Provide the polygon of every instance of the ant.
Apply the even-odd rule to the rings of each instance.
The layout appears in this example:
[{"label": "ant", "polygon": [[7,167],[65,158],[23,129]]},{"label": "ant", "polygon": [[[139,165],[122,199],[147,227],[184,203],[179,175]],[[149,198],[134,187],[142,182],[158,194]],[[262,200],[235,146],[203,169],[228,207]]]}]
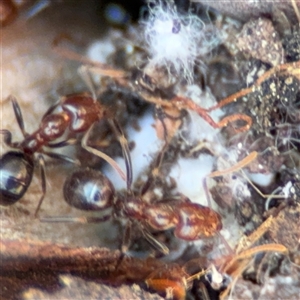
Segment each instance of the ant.
[{"label": "ant", "polygon": [[[125,194],[120,194],[115,192],[114,187],[110,180],[99,171],[88,168],[76,170],[66,179],[63,190],[65,200],[69,205],[81,210],[92,211],[101,211],[111,208],[113,213],[106,214],[100,217],[45,217],[40,220],[44,222],[64,222],[87,223],[97,223],[106,221],[114,217],[124,218],[128,221],[126,226],[122,248],[124,254],[129,247],[131,228],[133,224],[137,224],[142,234],[149,243],[164,254],[168,254],[169,250],[166,246],[157,241],[150,232],[149,229],[162,231],[174,228],[174,235],[178,238],[188,241],[192,241],[207,237],[212,237],[222,229],[221,216],[210,208],[194,203],[185,196],[170,198],[148,203],[143,199],[143,195],[149,190],[155,176],[157,176],[166,148],[167,142],[155,160],[154,169],[138,195],[135,194],[132,189],[132,167],[129,153],[124,147],[125,142],[121,143],[125,160],[127,190]],[[118,124],[113,120],[112,124],[120,141],[125,138]],[[89,147],[89,151],[97,155],[99,150]],[[84,143],[87,137],[83,138]]]},{"label": "ant", "polygon": [[[1,185],[0,192],[0,205],[7,206],[14,204],[23,197],[31,183],[35,166],[34,157],[34,153],[40,153],[38,157],[38,163],[40,170],[42,193],[35,212],[36,217],[46,193],[46,182],[44,158],[41,154],[44,154],[50,157],[62,159],[66,161],[79,164],[77,161],[63,155],[44,150],[44,147],[55,148],[67,146],[75,143],[76,140],[68,138],[65,140],[55,143],[51,143],[61,137],[66,133],[72,134],[88,132],[94,123],[106,117],[107,111],[95,98],[86,93],[63,96],[61,100],[49,108],[43,116],[38,129],[29,135],[25,130],[22,113],[19,105],[15,97],[11,96],[9,98],[12,104],[15,116],[24,138],[21,142],[12,142],[12,133],[6,129],[0,130],[4,137],[4,143],[10,147],[18,150],[9,151],[1,157],[0,162]],[[109,161],[117,170],[120,174],[121,171],[105,153],[97,154],[104,159]],[[82,146],[89,151],[89,147],[83,142]],[[61,110],[56,113],[53,111],[57,109]],[[125,145],[124,148],[129,149]]]},{"label": "ant", "polygon": [[[194,280],[198,280],[202,277],[214,291],[218,292],[220,299],[226,299],[229,293],[234,287],[238,279],[248,268],[252,258],[257,254],[275,252],[289,256],[289,250],[282,244],[271,243],[254,246],[252,245],[259,240],[267,230],[271,228],[276,220],[272,215],[267,219],[253,233],[248,236],[243,236],[240,240],[234,251],[230,250],[230,254],[214,259],[211,264],[205,257],[193,259],[187,263],[183,267],[175,263],[159,267],[149,274],[145,281],[148,287],[161,294],[167,295],[167,299],[178,299],[176,300],[186,299],[188,290],[190,289]],[[201,281],[199,285],[201,291],[204,295],[205,299],[210,299],[207,288]],[[195,273],[193,270],[200,267],[201,271]]]}]

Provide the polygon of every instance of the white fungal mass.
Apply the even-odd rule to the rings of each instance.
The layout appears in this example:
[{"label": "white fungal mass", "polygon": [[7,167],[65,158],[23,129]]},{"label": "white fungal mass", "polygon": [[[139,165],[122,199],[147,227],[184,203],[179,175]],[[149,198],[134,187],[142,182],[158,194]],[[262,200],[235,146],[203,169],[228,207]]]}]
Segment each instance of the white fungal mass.
[{"label": "white fungal mass", "polygon": [[193,77],[192,70],[197,61],[199,56],[209,52],[212,48],[218,44],[215,34],[207,34],[207,27],[200,18],[190,13],[180,14],[172,4],[165,6],[158,2],[156,6],[150,9],[148,20],[141,22],[143,26],[145,40],[149,51],[150,59],[149,63],[147,67],[152,68],[166,66],[169,71],[174,71],[177,75],[181,74],[191,82]]}]

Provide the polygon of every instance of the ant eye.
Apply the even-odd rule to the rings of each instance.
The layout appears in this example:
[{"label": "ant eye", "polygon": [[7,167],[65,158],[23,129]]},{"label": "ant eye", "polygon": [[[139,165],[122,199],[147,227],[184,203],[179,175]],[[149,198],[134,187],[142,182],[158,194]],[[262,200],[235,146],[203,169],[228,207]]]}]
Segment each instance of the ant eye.
[{"label": "ant eye", "polygon": [[79,209],[86,210],[102,210],[110,206],[113,199],[114,193],[114,189],[110,181],[104,176],[99,172],[94,170],[88,169],[75,171],[66,181],[64,187],[64,195],[66,202],[70,205]]}]

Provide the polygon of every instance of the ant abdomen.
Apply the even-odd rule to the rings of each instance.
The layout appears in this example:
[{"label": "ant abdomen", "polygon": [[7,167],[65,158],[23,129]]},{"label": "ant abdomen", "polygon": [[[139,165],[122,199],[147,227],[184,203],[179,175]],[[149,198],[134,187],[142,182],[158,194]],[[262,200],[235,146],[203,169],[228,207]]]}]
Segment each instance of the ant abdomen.
[{"label": "ant abdomen", "polygon": [[13,204],[23,197],[29,186],[31,182],[33,174],[34,167],[34,163],[31,157],[22,152],[14,151],[9,151],[1,157],[0,162],[0,205],[7,206]]},{"label": "ant abdomen", "polygon": [[70,206],[83,210],[90,211],[98,211],[111,207],[115,193],[114,188],[110,180],[103,175],[98,171],[91,169],[87,168],[85,169],[80,169],[72,173],[70,177],[65,182],[63,191],[65,200]]},{"label": "ant abdomen", "polygon": [[221,216],[216,212],[210,208],[201,205],[196,203],[188,202],[183,202],[178,204],[177,208],[178,216],[178,223],[176,227],[174,232],[175,236],[179,238],[184,240],[191,241],[213,236],[222,229]]}]

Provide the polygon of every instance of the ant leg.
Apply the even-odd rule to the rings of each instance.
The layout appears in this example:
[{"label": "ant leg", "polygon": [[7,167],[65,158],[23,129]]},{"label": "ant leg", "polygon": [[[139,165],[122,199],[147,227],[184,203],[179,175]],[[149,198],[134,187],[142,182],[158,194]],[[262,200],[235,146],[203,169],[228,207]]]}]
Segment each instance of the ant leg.
[{"label": "ant leg", "polygon": [[14,147],[14,143],[12,143],[12,136],[11,132],[5,129],[1,129],[3,130],[0,130],[0,134],[4,135],[3,136],[3,140],[6,145],[10,147]]},{"label": "ant leg", "polygon": [[157,156],[154,164],[154,168],[153,169],[148,177],[148,178],[144,185],[142,186],[140,195],[142,196],[147,192],[154,181],[155,178],[158,177],[159,173],[159,170],[162,163],[167,146],[167,144],[166,143],[160,152]]},{"label": "ant leg", "polygon": [[207,199],[208,207],[212,208],[212,203],[211,196],[210,192],[208,188],[207,181],[208,177],[205,177],[202,182],[203,188],[204,191]]},{"label": "ant leg", "polygon": [[[143,227],[141,228],[140,229],[142,234],[147,241],[156,249],[165,255],[169,254],[169,249],[163,244],[156,240],[148,230]],[[130,245],[131,239],[132,222],[130,221],[128,222],[127,222],[122,242],[121,251],[123,254],[127,253],[128,250]]]},{"label": "ant leg", "polygon": [[124,232],[122,241],[121,250],[122,254],[123,254],[127,253],[130,245],[131,239],[132,222],[130,221],[128,221],[126,225],[125,231]]},{"label": "ant leg", "polygon": [[53,113],[53,112],[61,103],[60,99],[59,101],[58,101],[55,103],[49,108],[48,109],[44,114],[42,118],[42,121],[49,115]]},{"label": "ant leg", "polygon": [[217,123],[212,119],[208,113],[208,110],[201,107],[195,103],[195,102],[188,98],[179,96],[175,96],[171,101],[175,103],[175,105],[180,109],[185,108],[195,111],[201,117],[210,125],[214,128],[218,128],[219,127]]},{"label": "ant leg", "polygon": [[113,167],[123,180],[126,180],[126,176],[118,164],[110,157],[101,151],[98,150],[87,145],[87,142],[93,127],[92,125],[87,132],[84,135],[81,142],[82,147],[87,151],[103,159]]},{"label": "ant leg", "polygon": [[57,53],[57,54],[70,60],[74,60],[74,61],[82,63],[89,66],[89,69],[96,74],[97,74],[114,78],[122,78],[126,76],[126,72],[122,70],[115,69],[108,65],[89,59],[78,53],[60,45],[59,45],[62,39],[70,40],[69,36],[68,38],[64,37],[65,38],[60,38],[53,41],[52,50]]},{"label": "ant leg", "polygon": [[39,219],[41,222],[58,223],[78,223],[82,224],[93,223],[99,223],[107,221],[111,218],[111,215],[104,215],[106,216],[98,217],[92,217],[88,216],[80,217],[58,216],[50,217],[43,217]]},{"label": "ant leg", "polygon": [[14,113],[18,123],[20,129],[24,137],[24,139],[29,134],[25,131],[24,122],[20,106],[19,105],[16,98],[13,96],[9,96],[10,101],[12,102]]},{"label": "ant leg", "polygon": [[141,231],[144,237],[150,244],[151,245],[163,254],[166,255],[170,254],[169,253],[169,250],[167,246],[160,242],[156,239],[153,236],[146,228],[142,228]]},{"label": "ant leg", "polygon": [[47,144],[47,147],[52,148],[59,148],[67,146],[74,145],[77,143],[77,139],[73,138],[69,138],[71,139],[64,140],[60,142],[55,143],[51,143]]},{"label": "ant leg", "polygon": [[279,187],[274,190],[271,194],[265,194],[261,192],[249,178],[246,173],[242,170],[241,171],[244,177],[247,181],[254,189],[260,196],[266,199],[267,199],[266,204],[272,199],[282,199],[287,198],[287,195],[283,193],[284,194],[274,194],[279,191],[280,191],[284,190],[283,189]]},{"label": "ant leg", "polygon": [[128,146],[128,142],[119,124],[116,119],[111,119],[113,120],[109,120],[110,125],[112,126],[117,136],[120,143],[122,149],[122,153],[124,158],[126,167],[127,185],[127,189],[130,190],[131,188],[133,178],[132,171],[132,164],[129,147]]},{"label": "ant leg", "polygon": [[233,127],[236,132],[243,132],[249,130],[251,127],[253,122],[251,117],[247,115],[243,114],[234,114],[223,118],[222,120],[217,123],[217,126],[220,128],[225,127],[230,123],[232,123],[236,121],[243,121],[246,123],[245,125],[238,128]]},{"label": "ant leg", "polygon": [[246,166],[250,163],[257,158],[258,154],[256,151],[254,151],[252,152],[240,161],[233,166],[224,170],[218,171],[213,172],[208,175],[209,178],[212,178],[225,175],[231,173],[235,172],[241,169]]},{"label": "ant leg", "polygon": [[46,180],[45,167],[45,163],[44,159],[42,155],[39,155],[38,158],[38,162],[40,169],[40,175],[42,187],[42,194],[38,203],[37,207],[35,211],[34,217],[36,218],[38,214],[40,208],[44,199],[46,192]]},{"label": "ant leg", "polygon": [[56,159],[59,159],[65,161],[69,163],[75,164],[79,166],[81,165],[80,161],[76,159],[73,159],[65,155],[53,152],[43,151],[40,152],[48,156],[49,157]]}]

